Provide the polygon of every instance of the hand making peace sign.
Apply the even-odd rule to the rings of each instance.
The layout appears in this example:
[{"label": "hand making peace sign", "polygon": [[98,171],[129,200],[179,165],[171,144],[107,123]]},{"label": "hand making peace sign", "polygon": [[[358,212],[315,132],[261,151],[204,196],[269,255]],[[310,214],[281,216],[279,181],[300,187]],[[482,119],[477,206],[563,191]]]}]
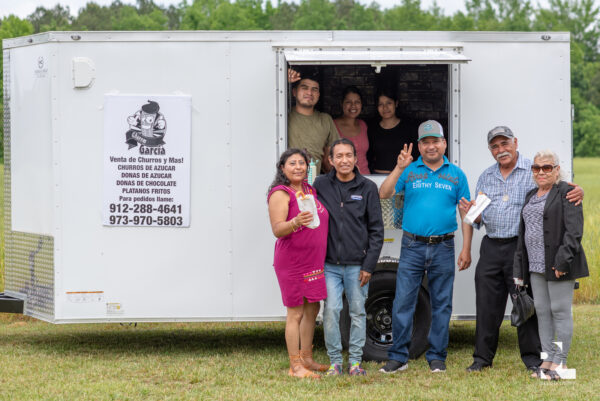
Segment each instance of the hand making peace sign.
[{"label": "hand making peace sign", "polygon": [[399,168],[404,169],[413,161],[412,153],[413,145],[411,142],[409,145],[405,144],[397,159],[397,164]]}]

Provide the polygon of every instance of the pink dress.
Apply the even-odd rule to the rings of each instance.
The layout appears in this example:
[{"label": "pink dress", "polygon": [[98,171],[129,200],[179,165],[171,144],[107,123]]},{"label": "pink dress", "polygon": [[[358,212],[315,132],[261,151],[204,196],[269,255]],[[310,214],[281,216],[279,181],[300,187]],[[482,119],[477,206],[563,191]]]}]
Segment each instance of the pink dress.
[{"label": "pink dress", "polygon": [[[287,307],[294,307],[302,305],[305,297],[308,302],[317,302],[325,299],[327,295],[324,273],[324,264],[327,245],[328,223],[328,212],[320,202],[316,200],[320,224],[316,229],[312,229],[302,226],[295,232],[277,239],[275,246],[274,259],[274,267],[281,291],[283,304]],[[289,187],[281,185],[275,187],[269,192],[268,199],[275,191],[284,190],[290,195],[290,200],[287,221],[291,220],[300,212],[295,195],[296,191]],[[316,192],[312,186],[304,183],[303,188],[305,193],[312,194],[316,197]]]},{"label": "pink dress", "polygon": [[357,165],[361,174],[370,174],[368,163],[366,155],[369,148],[369,142],[367,132],[367,124],[362,120],[358,119],[359,124],[360,128],[360,132],[357,136],[353,137],[349,137],[344,135],[344,134],[340,129],[334,119],[334,122],[339,133],[341,137],[351,140],[353,142],[356,149],[357,157]]}]

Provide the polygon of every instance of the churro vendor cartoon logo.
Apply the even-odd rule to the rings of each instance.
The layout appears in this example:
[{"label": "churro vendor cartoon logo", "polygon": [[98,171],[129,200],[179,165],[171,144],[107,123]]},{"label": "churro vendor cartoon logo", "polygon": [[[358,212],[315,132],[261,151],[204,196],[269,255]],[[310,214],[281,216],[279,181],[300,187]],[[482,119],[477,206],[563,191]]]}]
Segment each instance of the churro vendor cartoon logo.
[{"label": "churro vendor cartoon logo", "polygon": [[154,101],[148,100],[148,103],[143,105],[140,109],[126,119],[130,129],[126,133],[126,142],[130,149],[139,145],[140,154],[165,154],[163,146],[165,143],[163,139],[166,133],[166,120],[163,114],[159,112],[160,108],[159,104]]}]

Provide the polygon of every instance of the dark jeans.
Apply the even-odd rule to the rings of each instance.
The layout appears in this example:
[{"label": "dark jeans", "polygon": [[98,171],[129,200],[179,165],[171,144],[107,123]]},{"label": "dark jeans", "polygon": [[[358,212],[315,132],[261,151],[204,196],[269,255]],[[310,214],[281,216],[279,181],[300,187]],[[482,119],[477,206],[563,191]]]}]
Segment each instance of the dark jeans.
[{"label": "dark jeans", "polygon": [[[500,328],[505,312],[508,294],[515,292],[515,286],[513,280],[513,267],[514,255],[517,244],[516,240],[504,243],[491,239],[486,235],[481,242],[480,255],[475,274],[476,304],[476,322],[475,347],[473,357],[475,362],[479,362],[485,365],[491,365],[497,349]],[[541,362],[540,356],[541,348],[538,331],[537,316],[535,315],[523,325],[517,328],[519,346],[522,360],[525,366],[538,366]],[[532,295],[530,286],[526,291]]]},{"label": "dark jeans", "polygon": [[405,363],[408,359],[412,332],[413,316],[415,311],[419,290],[424,274],[427,273],[432,315],[431,329],[428,338],[430,347],[426,354],[427,361],[438,360],[446,361],[449,332],[449,322],[451,317],[454,274],[455,267],[454,239],[450,239],[437,244],[429,244],[421,242],[404,235],[402,239],[401,255],[397,272],[396,289],[393,307],[392,327],[393,335],[393,344],[388,351],[388,358]]}]

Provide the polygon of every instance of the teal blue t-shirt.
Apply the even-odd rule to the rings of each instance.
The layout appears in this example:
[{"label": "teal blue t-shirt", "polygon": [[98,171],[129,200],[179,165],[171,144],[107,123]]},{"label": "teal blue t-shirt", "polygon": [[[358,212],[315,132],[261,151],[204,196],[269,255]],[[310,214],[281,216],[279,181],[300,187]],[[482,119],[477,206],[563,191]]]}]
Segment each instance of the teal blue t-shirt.
[{"label": "teal blue t-shirt", "polygon": [[450,163],[444,155],[444,164],[435,172],[425,165],[421,156],[406,168],[396,184],[395,189],[397,193],[404,191],[403,221],[402,226],[403,230],[421,236],[441,235],[457,231],[457,222],[456,213],[459,200],[463,197],[470,201],[469,189],[466,175],[459,167]]}]

